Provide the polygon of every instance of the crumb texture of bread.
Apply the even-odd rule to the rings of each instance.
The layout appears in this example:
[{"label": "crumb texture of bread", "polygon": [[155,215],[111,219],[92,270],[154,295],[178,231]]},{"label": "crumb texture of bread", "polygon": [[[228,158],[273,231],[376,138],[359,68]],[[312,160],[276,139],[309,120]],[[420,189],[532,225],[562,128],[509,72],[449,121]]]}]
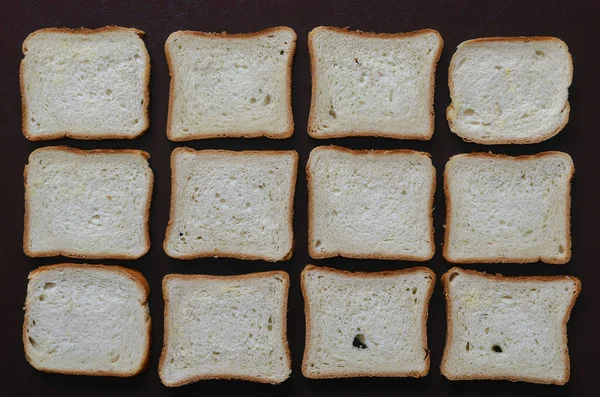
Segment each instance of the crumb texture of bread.
[{"label": "crumb texture of bread", "polygon": [[176,141],[224,137],[250,137],[289,138],[293,132],[293,120],[291,106],[291,68],[296,42],[296,34],[291,28],[279,27],[250,34],[216,34],[188,31],[181,31],[170,34],[165,46],[171,77],[170,105],[167,132],[169,139]]},{"label": "crumb texture of bread", "polygon": [[293,248],[293,233],[292,226],[294,193],[296,180],[298,156],[294,151],[234,151],[206,150],[196,151],[186,148],[178,148],[172,153],[171,162],[173,172],[172,185],[171,215],[163,247],[168,255],[175,258],[188,259],[203,257],[232,257],[242,259],[260,259],[270,261],[288,260]]},{"label": "crumb texture of bread", "polygon": [[141,273],[115,266],[62,264],[38,268],[30,274],[26,300],[23,339],[26,357],[32,366],[41,371],[69,374],[115,376],[123,377],[136,375],[144,369],[148,361],[150,342],[150,316],[147,301],[149,288]]},{"label": "crumb texture of bread", "polygon": [[316,148],[311,152],[307,167],[307,176],[309,183],[309,252],[312,258],[334,257],[396,259],[423,261],[431,259],[435,251],[432,215],[435,186],[435,170],[429,157],[426,153],[403,150],[381,151],[355,151],[333,146]]},{"label": "crumb texture of bread", "polygon": [[302,367],[303,375],[309,378],[371,377],[423,377],[429,372],[429,352],[427,348],[426,324],[429,302],[435,281],[435,275],[431,270],[421,267],[397,271],[366,273],[353,273],[308,265],[301,275],[305,304],[307,331],[305,352]]},{"label": "crumb texture of bread", "polygon": [[23,58],[21,68],[21,84],[23,104],[23,132],[29,140],[43,140],[67,137],[78,139],[132,139],[143,133],[148,127],[148,90],[150,67],[149,55],[140,36],[144,33],[135,29],[113,27],[107,27],[94,30],[82,29],[43,29],[30,34],[23,44]]},{"label": "crumb texture of bread", "polygon": [[313,138],[330,138],[350,136],[377,136],[401,139],[412,139],[427,140],[431,138],[434,128],[433,107],[435,75],[436,67],[443,45],[443,40],[437,31],[427,29],[405,34],[381,34],[357,32],[329,27],[317,27],[309,33],[309,47],[311,59],[313,86],[311,109],[308,131]]},{"label": "crumb texture of bread", "polygon": [[454,263],[490,263],[494,262],[525,263],[541,261],[553,264],[563,264],[569,261],[571,254],[570,221],[570,183],[574,170],[573,161],[568,154],[560,152],[546,152],[531,156],[519,156],[513,157],[483,153],[464,154],[452,157],[445,167],[445,189],[447,206],[446,235],[444,246],[444,259]]},{"label": "crumb texture of bread", "polygon": [[284,382],[291,374],[291,365],[286,332],[286,319],[289,278],[286,272],[276,271],[239,276],[167,275],[163,282],[163,293],[165,301],[165,340],[159,366],[159,375],[164,385],[174,387],[205,379],[239,379],[272,384]]},{"label": "crumb texture of bread", "polygon": [[459,45],[452,59],[449,71],[449,84],[452,103],[447,110],[447,116],[451,130],[465,140],[483,144],[524,143],[537,143],[554,136],[566,125],[569,117],[568,89],[572,80],[573,69],[572,60],[567,45],[557,38],[541,37],[522,37],[518,38],[496,38],[469,40]]},{"label": "crumb texture of bread", "polygon": [[61,255],[80,258],[96,258],[135,259],[145,254],[150,246],[148,225],[153,176],[147,160],[147,153],[136,150],[81,150],[62,147],[46,147],[32,152],[25,170],[25,219],[24,250],[27,255],[36,257]]},{"label": "crumb texture of bread", "polygon": [[567,340],[567,324],[571,310],[581,289],[579,279],[568,276],[534,277],[505,277],[453,268],[443,276],[448,312],[448,334],[441,369],[443,375],[452,380],[491,379],[562,385],[569,380],[570,368]]}]

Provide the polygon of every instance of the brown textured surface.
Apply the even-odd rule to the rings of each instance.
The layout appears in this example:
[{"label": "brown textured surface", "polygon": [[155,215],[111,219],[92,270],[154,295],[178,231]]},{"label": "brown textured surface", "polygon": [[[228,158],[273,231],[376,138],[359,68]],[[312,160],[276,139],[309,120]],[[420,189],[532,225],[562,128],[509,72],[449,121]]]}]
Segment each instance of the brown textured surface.
[{"label": "brown textured surface", "polygon": [[[333,394],[345,396],[595,396],[598,392],[597,365],[600,354],[597,319],[600,308],[600,291],[592,286],[600,277],[598,233],[600,214],[598,181],[600,136],[598,132],[598,93],[600,89],[598,38],[594,30],[600,19],[600,2],[593,0],[470,1],[354,0],[325,2],[321,0],[241,1],[206,0],[86,1],[81,2],[24,0],[20,2],[3,2],[0,14],[1,130],[0,147],[2,195],[1,240],[3,257],[0,278],[2,320],[0,324],[0,395],[5,396],[279,396],[324,396]],[[447,381],[439,371],[445,339],[446,319],[441,283],[436,284],[431,301],[428,324],[428,342],[431,353],[431,371],[421,379],[389,379],[385,378],[310,380],[300,375],[305,332],[300,272],[309,263],[348,270],[395,270],[415,266],[414,262],[334,258],[312,261],[307,250],[307,194],[305,165],[312,147],[334,144],[354,149],[411,149],[430,153],[437,172],[434,218],[437,252],[432,260],[423,264],[433,269],[438,278],[451,267],[440,255],[445,213],[442,179],[445,163],[452,155],[477,151],[519,155],[551,150],[565,151],[573,157],[577,171],[572,184],[572,260],[566,265],[471,265],[467,268],[507,275],[574,275],[585,285],[572,312],[568,327],[571,362],[571,380],[563,387],[499,381]],[[298,36],[292,79],[292,103],[295,125],[294,137],[286,140],[246,139],[189,141],[184,145],[197,149],[298,150],[299,168],[294,210],[295,252],[289,261],[277,263],[211,258],[185,261],[168,258],[162,247],[169,215],[170,177],[169,159],[172,150],[181,145],[166,139],[169,77],[163,46],[170,33],[180,30],[244,33],[281,25],[293,28]],[[41,373],[29,365],[24,356],[21,335],[28,273],[39,266],[64,262],[64,258],[27,258],[22,249],[24,204],[23,169],[30,153],[38,147],[64,145],[82,148],[129,148],[146,150],[151,156],[149,161],[156,177],[151,210],[151,248],[148,254],[136,261],[100,260],[87,262],[125,265],[142,272],[149,282],[153,340],[150,364],[145,372],[133,378],[80,377]],[[22,43],[29,33],[41,28],[61,26],[95,28],[109,25],[132,27],[145,31],[144,39],[151,58],[150,128],[142,137],[132,140],[88,141],[67,140],[30,142],[22,136],[19,79]],[[204,381],[172,390],[162,386],[157,371],[163,336],[161,279],[169,273],[239,274],[282,269],[290,274],[288,334],[292,359],[292,377],[279,386],[237,381]],[[407,141],[377,138],[351,138],[331,140],[312,140],[307,133],[311,84],[307,37],[309,30],[322,25],[389,33],[412,31],[428,27],[439,31],[445,43],[437,69],[435,99],[435,133],[430,141]],[[532,145],[483,146],[465,142],[449,131],[444,112],[450,102],[447,83],[447,69],[456,46],[465,40],[485,36],[554,35],[566,42],[573,56],[574,76],[568,97],[571,105],[570,121],[559,134],[543,143]]]}]

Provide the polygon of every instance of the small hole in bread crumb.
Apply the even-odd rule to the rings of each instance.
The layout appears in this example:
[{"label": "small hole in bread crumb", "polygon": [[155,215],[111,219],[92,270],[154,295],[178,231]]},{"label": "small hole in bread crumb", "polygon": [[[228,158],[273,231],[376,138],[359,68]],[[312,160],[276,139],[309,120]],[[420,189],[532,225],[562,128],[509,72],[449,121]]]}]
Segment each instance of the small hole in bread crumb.
[{"label": "small hole in bread crumb", "polygon": [[41,301],[45,301],[46,299],[46,295],[42,294],[40,295],[39,295],[38,299]]},{"label": "small hole in bread crumb", "polygon": [[368,347],[365,342],[365,338],[363,334],[359,334],[355,335],[352,345],[357,348],[361,349],[365,349]]},{"label": "small hole in bread crumb", "polygon": [[562,254],[563,252],[564,254],[564,248],[561,243],[558,247],[558,252]]},{"label": "small hole in bread crumb", "polygon": [[412,289],[412,294],[415,295],[417,291],[417,288],[415,287],[413,288]]},{"label": "small hole in bread crumb", "polygon": [[460,274],[456,272],[455,272],[451,274],[450,273],[449,280],[451,282]]},{"label": "small hole in bread crumb", "polygon": [[474,113],[476,112],[472,109],[468,108],[463,111],[463,115],[468,116],[476,114]]},{"label": "small hole in bread crumb", "polygon": [[467,342],[465,348],[466,351],[470,351],[470,342]]},{"label": "small hole in bread crumb", "polygon": [[267,95],[264,99],[264,105],[266,105],[270,104],[271,100],[271,99],[270,95]]},{"label": "small hole in bread crumb", "polygon": [[492,348],[493,351],[497,353],[502,353],[503,350],[502,349],[499,345],[493,345]]},{"label": "small hole in bread crumb", "polygon": [[31,345],[35,348],[37,348],[37,343],[32,337],[28,337],[28,339]]},{"label": "small hole in bread crumb", "polygon": [[315,243],[315,247],[317,247],[317,248],[321,246],[321,241],[319,240],[318,239]]}]

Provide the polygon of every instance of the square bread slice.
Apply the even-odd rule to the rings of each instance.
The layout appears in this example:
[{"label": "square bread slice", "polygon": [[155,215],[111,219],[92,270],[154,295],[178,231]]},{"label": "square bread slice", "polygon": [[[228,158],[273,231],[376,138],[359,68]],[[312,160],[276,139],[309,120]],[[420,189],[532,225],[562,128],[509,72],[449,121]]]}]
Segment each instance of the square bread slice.
[{"label": "square bread slice", "polygon": [[548,139],[560,132],[568,121],[570,108],[568,100],[568,89],[572,80],[573,68],[571,56],[565,42],[553,37],[494,37],[466,41],[460,44],[452,58],[449,70],[449,86],[452,103],[447,110],[447,117],[451,131],[465,140],[481,144],[524,144],[537,143]]},{"label": "square bread slice", "polygon": [[306,340],[302,371],[307,378],[382,377],[422,377],[428,374],[430,363],[426,327],[429,302],[435,283],[435,274],[428,268],[416,267],[403,270],[366,273],[362,272],[350,272],[309,265],[301,273],[301,282],[305,305],[306,323]]},{"label": "square bread slice", "polygon": [[288,27],[277,27],[248,34],[207,33],[191,31],[180,31],[172,33],[166,41],[165,50],[171,77],[171,82],[167,134],[171,141],[185,141],[197,139],[232,137],[266,137],[276,139],[290,138],[294,127],[291,104],[291,78],[293,57],[296,46],[296,33]]},{"label": "square bread slice", "polygon": [[249,260],[281,261],[291,258],[294,243],[292,224],[294,195],[297,172],[298,154],[294,151],[256,151],[194,150],[187,148],[178,148],[173,151],[171,158],[172,177],[171,210],[164,243],[164,251],[171,257],[181,259],[191,259],[207,257],[226,257]]},{"label": "square bread slice", "polygon": [[446,225],[443,255],[446,260],[453,263],[528,263],[540,261],[551,264],[563,264],[569,262],[571,255],[570,216],[570,184],[574,171],[573,161],[568,154],[560,152],[545,152],[530,156],[518,156],[514,157],[484,153],[463,154],[452,157],[446,165],[444,176],[444,185],[446,200]]},{"label": "square bread slice", "polygon": [[74,264],[60,264],[40,267],[29,274],[23,330],[23,340],[26,358],[33,367],[41,371],[65,374],[127,377],[137,375],[145,369],[149,360],[151,321],[148,306],[149,287],[145,278],[139,272],[118,266]]},{"label": "square bread slice", "polygon": [[344,29],[320,26],[309,32],[308,44],[311,59],[312,81],[312,95],[308,131],[311,137],[319,139],[353,136],[373,136],[402,139],[430,140],[434,131],[434,91],[436,66],[442,51],[443,41],[438,31],[427,29],[409,33],[381,34],[351,31]]},{"label": "square bread slice", "polygon": [[441,367],[442,374],[450,380],[473,380],[478,379],[503,380],[562,385],[569,380],[570,367],[567,340],[567,322],[581,288],[581,283],[576,277],[566,276],[526,277],[505,277],[456,268],[452,268],[441,277],[445,292],[447,311],[447,337]]},{"label": "square bread slice", "polygon": [[436,175],[429,154],[408,150],[368,150],[356,151],[334,146],[316,148],[311,152],[307,167],[308,191],[308,216],[309,252],[311,257],[317,259],[339,256],[350,258],[366,258],[423,261],[433,258],[435,250],[432,214]]},{"label": "square bread slice", "polygon": [[83,150],[64,147],[45,147],[32,152],[25,170],[25,214],[23,247],[25,254],[31,257],[58,256],[92,259],[136,259],[144,255],[150,248],[149,225],[149,211],[153,186],[153,174],[148,164],[149,154],[139,150],[107,150],[103,149]]},{"label": "square bread slice", "polygon": [[150,59],[142,38],[144,32],[136,29],[111,26],[98,29],[74,29],[52,28],[39,30],[29,35],[23,43],[23,59],[21,65],[22,126],[25,137],[33,141],[65,138],[84,139],[132,139],[141,135],[149,126],[148,110],[149,96]]},{"label": "square bread slice", "polygon": [[163,295],[165,303],[165,320],[164,343],[159,365],[159,376],[165,386],[172,387],[207,379],[237,379],[274,384],[284,382],[291,374],[291,362],[286,333],[287,325],[287,303],[290,277],[283,270],[235,276],[184,275],[170,274],[163,279]]}]

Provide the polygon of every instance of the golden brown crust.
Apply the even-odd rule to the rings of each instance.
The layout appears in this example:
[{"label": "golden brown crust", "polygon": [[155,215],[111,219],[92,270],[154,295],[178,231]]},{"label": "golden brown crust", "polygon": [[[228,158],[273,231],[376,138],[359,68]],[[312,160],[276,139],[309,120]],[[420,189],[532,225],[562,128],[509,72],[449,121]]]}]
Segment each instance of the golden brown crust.
[{"label": "golden brown crust", "polygon": [[444,192],[446,204],[446,219],[444,235],[444,241],[442,249],[442,256],[448,262],[458,264],[499,263],[534,263],[540,261],[549,264],[564,264],[568,263],[571,257],[571,245],[572,247],[570,222],[571,214],[571,183],[574,173],[574,166],[571,167],[571,171],[567,185],[567,196],[565,208],[566,216],[567,243],[565,249],[566,254],[564,258],[547,258],[539,256],[527,258],[515,258],[467,259],[459,260],[451,258],[448,252],[448,243],[452,227],[452,199],[449,190],[449,180],[448,169],[449,165],[453,159],[460,157],[503,159],[514,161],[532,160],[555,155],[565,155],[571,158],[568,154],[558,151],[547,151],[531,155],[509,156],[509,155],[480,152],[460,154],[451,157],[446,164],[444,174]]},{"label": "golden brown crust", "polygon": [[[145,255],[150,250],[150,208],[151,204],[154,180],[154,174],[148,163],[149,182],[145,215],[146,221],[144,225],[145,243],[145,248],[142,254],[127,256],[129,255],[80,254],[59,250],[40,252],[31,252],[28,245],[30,224],[29,223],[29,198],[27,190],[27,180],[29,164],[27,164],[24,169],[25,205],[24,223],[23,244],[23,252],[29,257],[53,257],[61,255],[69,258],[84,259],[106,259],[129,260],[137,259]],[[66,146],[48,146],[34,150],[30,155],[29,159],[36,153],[44,151],[61,151],[81,155],[91,155],[104,154],[108,155],[115,154],[128,154],[141,155],[146,161],[151,157],[147,152],[136,149],[92,149],[88,150],[68,147]]]},{"label": "golden brown crust", "polygon": [[[509,277],[498,274],[493,275],[482,272],[454,267],[442,275],[441,280],[443,286],[446,305],[446,314],[447,324],[446,341],[440,368],[443,375],[450,380],[506,380],[515,382],[520,381],[532,383],[564,385],[568,382],[570,375],[570,362],[568,350],[567,325],[572,309],[581,290],[581,282],[577,277],[571,276],[523,276]],[[540,379],[524,376],[479,376],[475,375],[469,376],[453,376],[446,373],[446,366],[453,337],[452,306],[450,294],[450,283],[453,278],[460,273],[464,273],[473,276],[484,278],[488,280],[520,283],[521,282],[544,282],[566,280],[572,280],[576,286],[571,302],[565,313],[562,325],[563,333],[564,356],[566,364],[565,373],[565,378],[561,381],[555,381],[548,379]]]},{"label": "golden brown crust", "polygon": [[[125,139],[135,139],[144,134],[149,127],[149,110],[148,112],[150,93],[149,89],[150,73],[150,58],[145,45],[142,40],[144,52],[146,57],[146,64],[144,82],[145,89],[144,98],[144,115],[143,119],[145,124],[137,134],[129,136],[124,136],[118,132],[110,132],[100,135],[90,135],[74,133],[67,131],[41,136],[32,136],[28,128],[28,123],[25,121],[29,119],[27,111],[27,100],[25,92],[24,75],[24,58],[21,62],[20,67],[20,87],[22,103],[22,130],[25,138],[31,141],[39,141],[69,138],[83,140]],[[111,32],[124,32],[131,31],[142,39],[146,32],[133,28],[128,28],[116,26],[108,26],[95,29],[80,28],[76,29],[64,28],[46,28],[35,31],[28,36],[23,43],[22,52],[25,57],[27,50],[27,43],[29,39],[40,33],[64,33],[77,35],[78,34],[90,35]]]},{"label": "golden brown crust", "polygon": [[[171,155],[171,171],[172,169],[171,186],[170,213],[164,240],[163,244],[163,248],[166,254],[173,258],[187,260],[212,257],[218,257],[231,258],[245,260],[263,260],[273,262],[285,261],[291,258],[295,245],[295,240],[293,232],[294,201],[298,167],[298,153],[294,150],[263,150],[259,151],[249,150],[237,151],[208,149],[202,150],[196,150],[186,147],[179,147],[174,149]],[[176,156],[180,153],[187,153],[195,155],[206,153],[228,155],[274,155],[281,156],[292,154],[294,159],[293,168],[293,174],[291,180],[291,188],[289,200],[289,226],[288,231],[292,239],[290,251],[281,259],[275,259],[259,255],[248,255],[216,250],[206,251],[190,254],[176,255],[169,251],[168,244],[173,229],[176,212],[177,192],[177,185],[178,177],[176,163]]]},{"label": "golden brown crust", "polygon": [[287,336],[287,320],[289,287],[290,283],[288,272],[282,271],[269,271],[263,272],[229,276],[222,276],[195,274],[168,274],[163,278],[162,285],[164,304],[164,327],[163,346],[158,366],[159,376],[164,386],[171,387],[177,387],[203,380],[216,379],[233,379],[264,383],[276,384],[285,382],[289,376],[280,382],[273,382],[267,379],[249,376],[242,376],[229,374],[211,375],[201,375],[197,376],[171,384],[166,384],[163,379],[162,374],[166,364],[165,362],[168,348],[168,333],[170,328],[169,315],[170,303],[167,293],[167,282],[172,279],[217,281],[224,280],[250,280],[258,278],[267,278],[279,276],[284,280],[284,293],[282,305],[282,328],[283,344],[287,363],[287,367],[291,369],[291,354],[288,343]]},{"label": "golden brown crust", "polygon": [[126,277],[137,283],[143,292],[144,300],[140,303],[146,306],[147,310],[147,325],[146,330],[147,340],[145,357],[138,369],[129,373],[125,373],[104,371],[56,371],[48,369],[36,367],[30,358],[27,351],[28,340],[27,327],[29,316],[28,310],[30,299],[27,295],[24,310],[25,310],[23,327],[22,332],[22,338],[25,352],[25,356],[30,365],[40,371],[50,373],[58,373],[66,375],[112,376],[115,377],[130,377],[138,375],[146,369],[149,363],[150,357],[151,329],[151,318],[148,306],[148,298],[150,291],[148,283],[144,276],[139,272],[125,267],[114,265],[62,263],[60,264],[42,266],[34,270],[29,273],[28,280],[31,280],[41,273],[58,269],[78,269],[88,271],[96,271],[116,273]]},{"label": "golden brown crust", "polygon": [[[427,330],[428,308],[435,284],[436,276],[434,272],[429,268],[420,266],[399,270],[392,270],[373,272],[354,272],[312,265],[308,264],[301,273],[301,288],[303,297],[305,312],[305,347],[301,369],[303,376],[312,379],[348,378],[355,377],[413,377],[417,378],[427,376],[430,366],[430,356],[427,341]],[[342,374],[329,374],[323,375],[311,373],[308,368],[309,353],[311,346],[311,329],[310,300],[308,296],[305,280],[307,273],[315,271],[358,278],[384,278],[421,272],[426,271],[431,278],[431,282],[429,288],[424,297],[424,305],[425,309],[422,324],[422,344],[426,350],[425,355],[426,366],[423,372],[414,371],[408,372],[379,372],[375,373],[355,372],[350,372]]]},{"label": "golden brown crust", "polygon": [[[413,140],[430,140],[434,132],[434,109],[435,77],[438,62],[441,55],[444,43],[442,38],[438,31],[431,29],[425,29],[404,33],[380,33],[356,31],[352,31],[347,28],[341,28],[326,26],[320,26],[313,29],[308,36],[308,46],[310,58],[310,64],[312,83],[310,109],[308,123],[308,134],[315,139],[324,139],[361,136]],[[429,105],[431,116],[430,115],[431,129],[427,136],[405,133],[400,134],[373,130],[367,131],[327,132],[319,131],[315,128],[316,104],[318,81],[318,72],[315,59],[316,59],[315,50],[313,44],[314,35],[320,30],[324,30],[362,38],[403,39],[417,36],[423,34],[428,34],[432,33],[438,36],[440,44],[433,60],[433,65],[430,78],[431,82],[431,92]]]},{"label": "golden brown crust", "polygon": [[306,176],[308,188],[308,246],[309,256],[314,259],[325,259],[339,256],[344,258],[363,259],[402,260],[421,262],[430,260],[435,254],[434,228],[433,225],[433,208],[436,185],[436,170],[432,164],[432,178],[431,193],[429,203],[430,212],[429,217],[430,239],[431,254],[426,257],[419,257],[408,255],[366,254],[354,254],[340,251],[336,252],[319,252],[315,250],[312,244],[314,237],[314,222],[315,212],[313,207],[315,202],[312,173],[310,169],[311,159],[314,152],[319,151],[328,150],[345,153],[358,156],[365,155],[386,155],[405,154],[424,155],[430,158],[430,154],[426,152],[422,152],[406,149],[378,150],[353,150],[338,146],[333,145],[329,146],[318,146],[311,151],[306,167]]},{"label": "golden brown crust", "polygon": [[[167,136],[169,140],[177,142],[182,142],[194,140],[220,138],[249,138],[266,137],[272,139],[288,139],[293,135],[294,129],[294,123],[291,99],[291,90],[293,58],[296,50],[296,45],[297,37],[294,30],[285,26],[278,26],[251,33],[238,33],[232,34],[224,32],[219,33],[215,33],[195,31],[178,31],[171,33],[165,44],[165,54],[171,79],[169,94],[169,98],[167,122]],[[171,130],[173,122],[172,115],[174,104],[175,83],[173,77],[174,73],[173,64],[168,43],[172,35],[190,35],[202,37],[230,39],[250,39],[270,34],[278,31],[287,31],[293,33],[293,40],[290,44],[290,50],[288,56],[288,65],[286,79],[286,84],[288,123],[288,129],[283,132],[275,133],[263,131],[252,132],[238,131],[231,131],[220,133],[213,133],[209,134],[203,133],[192,133],[185,137],[174,137]]]},{"label": "golden brown crust", "polygon": [[[554,129],[538,136],[509,139],[501,139],[485,140],[469,138],[455,128],[451,113],[455,110],[452,101],[446,110],[446,117],[451,131],[465,141],[486,145],[509,144],[533,144],[542,142],[551,138],[556,135],[565,127],[569,120],[570,110],[570,105],[568,99],[562,111],[565,112],[565,118],[563,122]],[[522,36],[518,37],[493,37],[472,39],[461,43],[457,48],[451,59],[448,72],[448,84],[451,101],[454,95],[454,89],[453,74],[456,63],[455,56],[459,47],[474,43],[497,42],[526,42],[551,41],[558,42],[566,47],[569,58],[570,74],[569,83],[572,80],[573,68],[572,56],[568,50],[568,46],[561,40],[555,37],[545,36]]]}]

